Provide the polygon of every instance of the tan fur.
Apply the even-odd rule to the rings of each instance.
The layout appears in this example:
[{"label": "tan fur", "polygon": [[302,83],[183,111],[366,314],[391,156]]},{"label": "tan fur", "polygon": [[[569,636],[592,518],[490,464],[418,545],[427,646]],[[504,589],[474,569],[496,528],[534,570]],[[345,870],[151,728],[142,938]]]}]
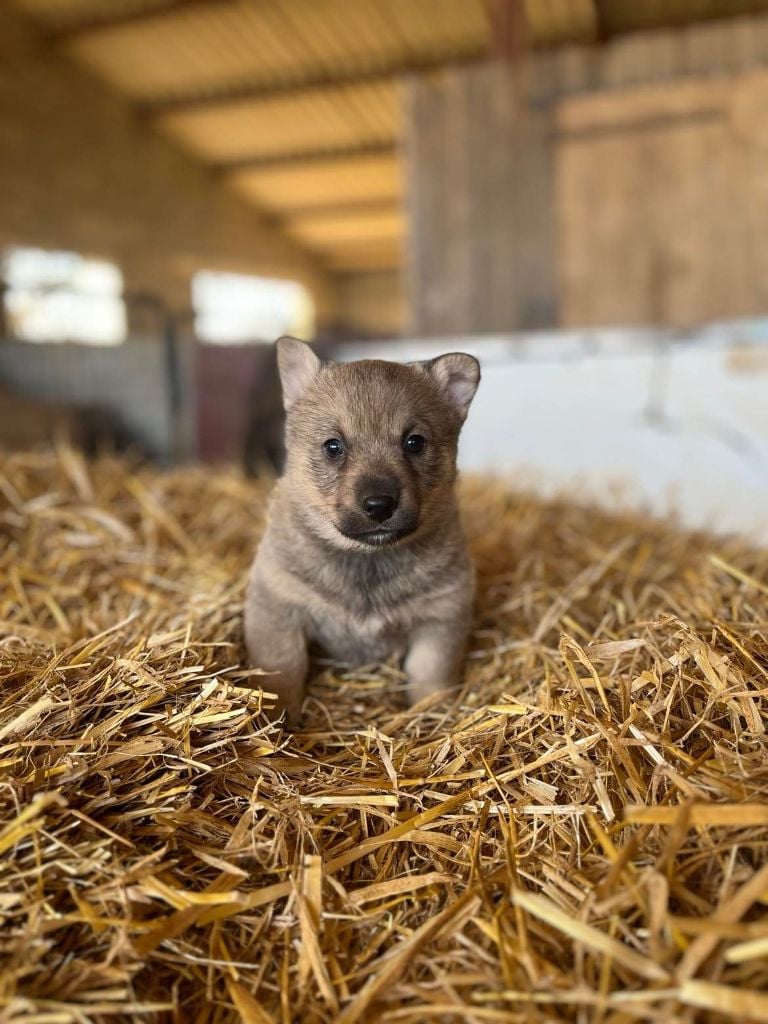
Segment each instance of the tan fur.
[{"label": "tan fur", "polygon": [[[458,434],[479,380],[479,366],[472,357],[456,352],[425,363],[404,365],[372,360],[346,364],[320,363],[308,346],[293,339],[279,339],[278,356],[286,410],[287,466],[271,500],[269,522],[251,570],[245,606],[245,636],[251,664],[272,674],[264,679],[264,688],[276,692],[291,724],[299,722],[309,661],[308,650],[313,644],[339,662],[353,666],[383,661],[394,655],[403,659],[412,702],[457,683],[468,632],[474,593],[474,577],[460,524],[454,488]],[[399,505],[384,524],[372,521],[363,504],[370,491],[396,495]],[[412,434],[427,439],[424,451],[414,455],[404,450],[404,439]],[[343,457],[329,457],[322,447],[329,437],[343,442]]]}]

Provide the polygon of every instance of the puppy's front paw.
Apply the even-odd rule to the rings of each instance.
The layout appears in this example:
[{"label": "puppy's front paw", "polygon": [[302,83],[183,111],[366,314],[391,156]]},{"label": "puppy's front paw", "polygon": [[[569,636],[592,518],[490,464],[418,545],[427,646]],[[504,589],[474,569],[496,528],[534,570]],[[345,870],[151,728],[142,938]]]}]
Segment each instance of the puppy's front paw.
[{"label": "puppy's front paw", "polygon": [[413,705],[433,695],[455,689],[459,682],[460,666],[466,638],[466,627],[461,623],[452,628],[436,627],[422,629],[413,636],[404,664],[408,685],[409,704]]},{"label": "puppy's front paw", "polygon": [[276,686],[268,676],[264,681],[263,688],[266,693],[276,695],[276,699],[269,697],[263,706],[263,710],[269,720],[276,723],[282,719],[286,727],[290,730],[296,730],[301,726],[302,718],[303,694],[303,683],[299,686]]},{"label": "puppy's front paw", "polygon": [[302,701],[286,705],[278,705],[276,710],[279,715],[284,710],[284,725],[290,731],[297,731],[302,726]]},{"label": "puppy's front paw", "polygon": [[448,683],[442,680],[422,680],[410,680],[408,687],[408,702],[410,706],[419,704],[430,697],[441,694],[445,696],[456,687],[456,682],[452,681]]},{"label": "puppy's front paw", "polygon": [[275,698],[267,698],[268,705],[263,710],[272,721],[277,721],[285,712],[285,723],[292,730],[300,725],[306,675],[308,670],[308,659],[305,639],[300,631],[286,629],[284,624],[274,617],[270,617],[265,608],[266,599],[263,595],[259,601],[257,592],[250,592],[246,606],[245,625],[245,636],[250,664],[265,673],[259,678],[259,684],[265,693],[272,694]]}]

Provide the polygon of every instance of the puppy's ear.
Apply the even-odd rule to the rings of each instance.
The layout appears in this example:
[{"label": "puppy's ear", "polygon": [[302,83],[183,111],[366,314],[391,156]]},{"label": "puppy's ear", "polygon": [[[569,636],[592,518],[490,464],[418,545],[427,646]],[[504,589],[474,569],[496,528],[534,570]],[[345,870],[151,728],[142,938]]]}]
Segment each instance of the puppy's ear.
[{"label": "puppy's ear", "polygon": [[320,369],[321,363],[309,344],[291,337],[285,336],[276,341],[278,367],[283,393],[283,403],[287,413],[301,397]]},{"label": "puppy's ear", "polygon": [[481,375],[479,362],[476,358],[468,354],[455,352],[443,355],[422,364],[425,368],[436,380],[462,421],[466,418],[469,407],[478,387]]}]

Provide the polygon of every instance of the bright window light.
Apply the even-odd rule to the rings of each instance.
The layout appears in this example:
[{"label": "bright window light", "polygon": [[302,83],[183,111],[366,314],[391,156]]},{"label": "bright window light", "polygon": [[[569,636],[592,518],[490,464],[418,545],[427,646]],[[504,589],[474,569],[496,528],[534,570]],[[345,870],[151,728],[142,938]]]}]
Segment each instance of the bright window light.
[{"label": "bright window light", "polygon": [[7,251],[0,265],[0,277],[4,283],[5,314],[10,332],[14,337],[34,342],[59,342],[74,341],[97,345],[114,345],[125,340],[127,330],[125,304],[122,297],[123,281],[119,268],[110,262],[88,259],[76,253],[25,248],[15,248]]},{"label": "bright window light", "polygon": [[303,286],[295,282],[245,275],[200,270],[192,278],[192,294],[197,338],[205,342],[223,344],[238,344],[263,341],[273,341],[282,334],[294,334],[307,339],[314,333],[314,307],[310,295]]}]

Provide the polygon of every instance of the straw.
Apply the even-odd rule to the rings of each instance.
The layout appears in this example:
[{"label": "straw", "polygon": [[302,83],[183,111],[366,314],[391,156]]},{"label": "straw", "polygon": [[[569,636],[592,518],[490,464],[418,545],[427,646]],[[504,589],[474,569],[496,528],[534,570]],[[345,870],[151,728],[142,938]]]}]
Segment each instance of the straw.
[{"label": "straw", "polygon": [[478,600],[462,688],[408,709],[398,666],[367,666],[355,672],[320,662],[308,691],[303,729],[293,735],[268,721],[269,677],[246,665],[242,643],[242,600],[248,567],[263,527],[270,480],[249,481],[230,469],[157,470],[114,457],[88,462],[71,449],[0,455],[0,1020],[65,1024],[98,1021],[259,1024],[383,1022],[704,1022],[768,1020],[768,739],[768,552],[628,512],[609,514],[567,498],[544,501],[500,481],[467,479],[460,490],[470,544],[478,571]]}]

